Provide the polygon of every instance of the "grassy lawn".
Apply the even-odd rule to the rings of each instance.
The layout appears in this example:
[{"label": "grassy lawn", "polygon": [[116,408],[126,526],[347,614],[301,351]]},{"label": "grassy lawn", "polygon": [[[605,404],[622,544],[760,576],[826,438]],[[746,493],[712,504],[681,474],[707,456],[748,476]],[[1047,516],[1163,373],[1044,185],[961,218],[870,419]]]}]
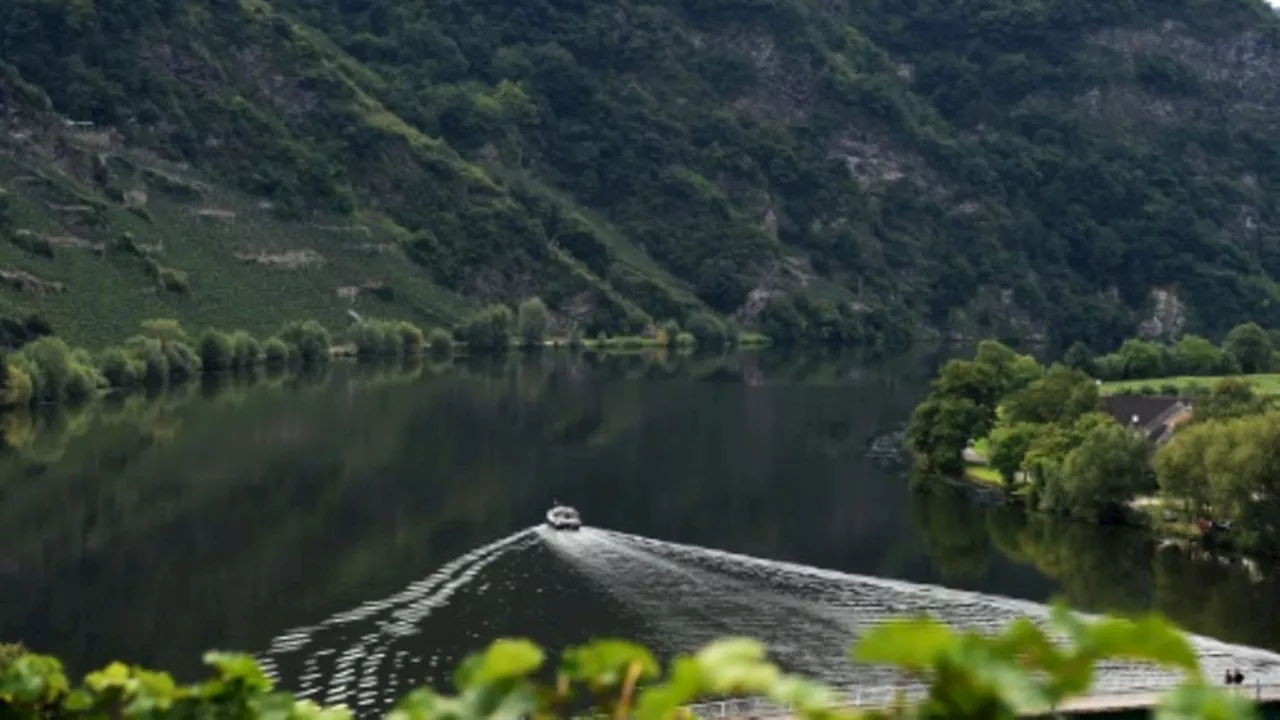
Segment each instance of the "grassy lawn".
[{"label": "grassy lawn", "polygon": [[993,468],[984,465],[968,464],[965,469],[965,477],[980,484],[991,487],[995,489],[1002,490],[1004,486],[1003,479],[999,472]]},{"label": "grassy lawn", "polygon": [[[1182,392],[1188,392],[1197,387],[1207,387],[1226,376],[1199,377],[1195,376],[1177,376],[1164,378],[1105,382],[1100,386],[1103,396],[1120,394],[1125,391],[1134,392],[1143,387],[1149,387],[1160,389],[1170,385],[1175,386]],[[1256,374],[1235,376],[1249,381],[1257,393],[1265,395],[1280,395],[1280,374]]]},{"label": "grassy lawn", "polygon": [[983,437],[974,441],[972,445],[973,450],[985,458],[989,459],[991,454],[990,441],[988,437]]}]

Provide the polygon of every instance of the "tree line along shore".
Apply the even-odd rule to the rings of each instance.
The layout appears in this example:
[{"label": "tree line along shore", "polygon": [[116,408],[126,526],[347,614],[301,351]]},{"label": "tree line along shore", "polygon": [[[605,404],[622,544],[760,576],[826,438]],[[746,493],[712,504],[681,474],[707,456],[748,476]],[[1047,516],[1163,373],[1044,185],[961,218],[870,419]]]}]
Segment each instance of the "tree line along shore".
[{"label": "tree line along shore", "polygon": [[[963,478],[996,489],[1027,508],[1099,523],[1127,522],[1149,526],[1161,534],[1180,536],[1223,547],[1272,556],[1280,551],[1280,529],[1274,521],[1280,504],[1280,409],[1270,390],[1268,371],[1279,367],[1272,334],[1251,323],[1232,330],[1221,347],[1191,336],[1171,345],[1130,339],[1115,352],[1095,358],[1077,345],[1048,367],[993,340],[980,343],[972,359],[952,359],[942,367],[909,421],[907,440],[919,482]],[[1162,394],[1152,402],[1136,403],[1125,394]],[[1189,373],[1166,382],[1156,372]]]},{"label": "tree line along shore", "polygon": [[70,346],[38,315],[0,321],[0,408],[64,402],[81,402],[105,391],[123,391],[183,382],[207,373],[249,373],[262,369],[273,371],[315,365],[339,356],[366,360],[420,357],[424,352],[439,355],[457,352],[499,352],[513,348],[571,347],[604,351],[665,347],[717,349],[768,345],[772,341],[761,333],[747,332],[708,313],[692,315],[683,328],[673,320],[651,328],[643,335],[611,337],[601,334],[589,339],[573,328],[565,335],[555,335],[550,312],[540,299],[531,297],[514,310],[502,304],[480,308],[455,327],[424,330],[409,321],[354,317],[350,326],[337,336],[316,320],[286,322],[274,335],[262,339],[247,332],[209,328],[191,335],[176,319],[160,318],[143,321],[138,333],[117,345],[94,351]]}]

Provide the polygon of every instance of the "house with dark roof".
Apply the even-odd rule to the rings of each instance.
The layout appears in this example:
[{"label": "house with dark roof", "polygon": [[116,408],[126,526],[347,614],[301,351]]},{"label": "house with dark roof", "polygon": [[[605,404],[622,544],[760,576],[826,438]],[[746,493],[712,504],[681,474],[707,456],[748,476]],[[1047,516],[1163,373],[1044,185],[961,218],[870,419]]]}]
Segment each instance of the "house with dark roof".
[{"label": "house with dark roof", "polygon": [[1109,396],[1103,398],[1104,410],[1123,425],[1141,429],[1152,444],[1159,445],[1171,438],[1176,427],[1190,419],[1193,411],[1193,404],[1189,399],[1169,396]]}]

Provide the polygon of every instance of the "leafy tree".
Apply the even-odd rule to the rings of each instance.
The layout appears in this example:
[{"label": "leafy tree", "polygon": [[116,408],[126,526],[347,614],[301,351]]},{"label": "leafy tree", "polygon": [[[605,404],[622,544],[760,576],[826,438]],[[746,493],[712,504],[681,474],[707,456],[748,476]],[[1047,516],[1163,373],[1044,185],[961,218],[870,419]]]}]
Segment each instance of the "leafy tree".
[{"label": "leafy tree", "polygon": [[513,321],[513,315],[510,309],[504,305],[491,305],[472,314],[455,330],[460,340],[475,348],[482,349],[503,349],[509,346]]},{"label": "leafy tree", "polygon": [[211,372],[221,372],[231,369],[234,364],[234,345],[231,336],[218,330],[209,329],[201,334],[196,346],[204,368]]},{"label": "leafy tree", "polygon": [[1047,430],[1041,425],[1030,422],[1019,422],[1014,424],[998,425],[992,432],[989,438],[990,444],[990,453],[989,462],[1001,475],[1007,487],[1012,487],[1023,464],[1024,459],[1038,437]]},{"label": "leafy tree", "polygon": [[1119,380],[1126,377],[1125,363],[1124,359],[1115,353],[1099,356],[1094,361],[1094,375],[1098,378],[1104,380]]},{"label": "leafy tree", "polygon": [[689,319],[687,328],[699,346],[711,349],[717,349],[725,346],[727,339],[725,325],[715,316],[705,312],[696,313]]},{"label": "leafy tree", "polygon": [[47,402],[57,402],[66,400],[77,401],[86,399],[98,385],[99,380],[96,369],[90,359],[77,354],[61,338],[46,336],[26,345],[10,359],[30,378],[34,392],[34,399]]},{"label": "leafy tree", "polygon": [[290,355],[296,357],[306,366],[329,360],[332,338],[327,329],[315,320],[287,322],[276,336],[291,347]]},{"label": "leafy tree", "polygon": [[807,331],[807,323],[792,300],[785,296],[776,295],[770,298],[762,310],[758,320],[761,332],[780,345],[792,345],[802,341]]},{"label": "leafy tree", "polygon": [[1068,349],[1063,358],[1063,364],[1069,368],[1076,369],[1091,375],[1095,373],[1095,364],[1093,355],[1087,345],[1081,341],[1075,341]]},{"label": "leafy tree", "polygon": [[136,358],[132,356],[122,348],[114,347],[103,351],[99,357],[98,368],[109,386],[116,388],[131,388],[138,384],[141,376],[145,371],[145,366]]},{"label": "leafy tree", "polygon": [[1203,515],[1208,505],[1209,489],[1209,469],[1206,463],[1210,448],[1220,431],[1217,426],[1200,424],[1181,430],[1167,443],[1158,449],[1153,458],[1153,466],[1161,493],[1164,497],[1184,506],[1192,517]]},{"label": "leafy tree", "polygon": [[1136,379],[1160,377],[1168,373],[1169,366],[1165,349],[1159,344],[1138,339],[1129,339],[1122,344],[1117,353],[1123,365],[1123,377]]},{"label": "leafy tree", "polygon": [[426,345],[426,336],[420,327],[407,321],[400,321],[394,324],[393,329],[397,336],[401,355],[410,358],[420,355]]},{"label": "leafy tree", "polygon": [[1126,503],[1137,493],[1151,487],[1148,475],[1148,448],[1144,435],[1111,421],[1094,427],[1084,434],[1078,446],[1066,454],[1059,472],[1054,474],[1041,499],[1041,508],[1096,521],[1119,517],[1123,514]]},{"label": "leafy tree", "polygon": [[163,342],[155,338],[138,335],[127,339],[124,344],[124,349],[139,362],[141,369],[140,378],[143,383],[150,387],[162,387],[168,380],[171,374],[169,364],[169,357],[165,352]]},{"label": "leafy tree", "polygon": [[278,337],[271,337],[263,345],[264,360],[268,367],[275,368],[281,368],[288,364],[291,356],[291,349],[288,343]]},{"label": "leafy tree", "polygon": [[1271,356],[1273,349],[1268,334],[1258,324],[1250,322],[1236,326],[1227,334],[1223,349],[1236,358],[1242,371],[1246,373],[1263,373],[1270,369]]},{"label": "leafy tree", "polygon": [[1049,423],[1070,422],[1087,413],[1097,411],[1100,407],[1099,391],[1096,382],[1081,370],[1070,369],[1063,365],[1054,364],[1042,377],[1007,398],[1002,405],[1009,423]]},{"label": "leafy tree", "polygon": [[550,326],[550,315],[544,302],[539,298],[534,297],[525,301],[518,307],[517,330],[521,343],[528,348],[541,345],[545,339]]},{"label": "leafy tree", "polygon": [[172,342],[189,343],[189,338],[177,319],[168,318],[144,320],[141,324],[141,334],[145,337],[154,338],[163,342]]},{"label": "leafy tree", "polygon": [[263,362],[263,349],[260,342],[248,332],[242,330],[232,333],[229,339],[232,349],[232,367],[244,370],[250,370]]},{"label": "leafy tree", "polygon": [[952,359],[947,362],[932,383],[931,388],[933,394],[948,397],[962,398],[968,400],[987,415],[988,419],[973,429],[975,436],[985,435],[1003,392],[1005,383],[993,366],[975,361]]},{"label": "leafy tree", "polygon": [[1173,348],[1172,352],[1177,374],[1208,376],[1229,372],[1229,363],[1223,350],[1201,337],[1187,334]]},{"label": "leafy tree", "polygon": [[974,436],[973,430],[984,422],[987,411],[966,398],[936,393],[915,408],[908,425],[907,437],[909,447],[916,454],[918,465],[926,471],[956,476],[963,468],[962,452]]},{"label": "leafy tree", "polygon": [[1257,396],[1251,383],[1247,379],[1236,377],[1221,378],[1212,384],[1207,390],[1197,394],[1194,400],[1194,419],[1198,422],[1217,420],[1244,416],[1262,412],[1270,406],[1269,400]]},{"label": "leafy tree", "polygon": [[429,334],[427,341],[428,346],[433,354],[446,354],[452,352],[453,346],[453,339],[451,334],[446,330],[442,328],[433,328]]}]

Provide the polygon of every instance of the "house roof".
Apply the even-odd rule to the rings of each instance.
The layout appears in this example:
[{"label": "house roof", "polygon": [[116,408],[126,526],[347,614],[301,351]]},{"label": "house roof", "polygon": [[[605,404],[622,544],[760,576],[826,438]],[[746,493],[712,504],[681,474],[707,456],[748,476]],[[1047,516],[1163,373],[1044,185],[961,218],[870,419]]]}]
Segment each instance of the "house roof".
[{"label": "house roof", "polygon": [[1191,403],[1187,399],[1171,396],[1108,396],[1103,399],[1103,406],[1106,412],[1123,425],[1128,426],[1135,424],[1134,420],[1136,416],[1136,425],[1144,429],[1150,438],[1158,437],[1164,433],[1166,423],[1181,411],[1190,407]]}]

